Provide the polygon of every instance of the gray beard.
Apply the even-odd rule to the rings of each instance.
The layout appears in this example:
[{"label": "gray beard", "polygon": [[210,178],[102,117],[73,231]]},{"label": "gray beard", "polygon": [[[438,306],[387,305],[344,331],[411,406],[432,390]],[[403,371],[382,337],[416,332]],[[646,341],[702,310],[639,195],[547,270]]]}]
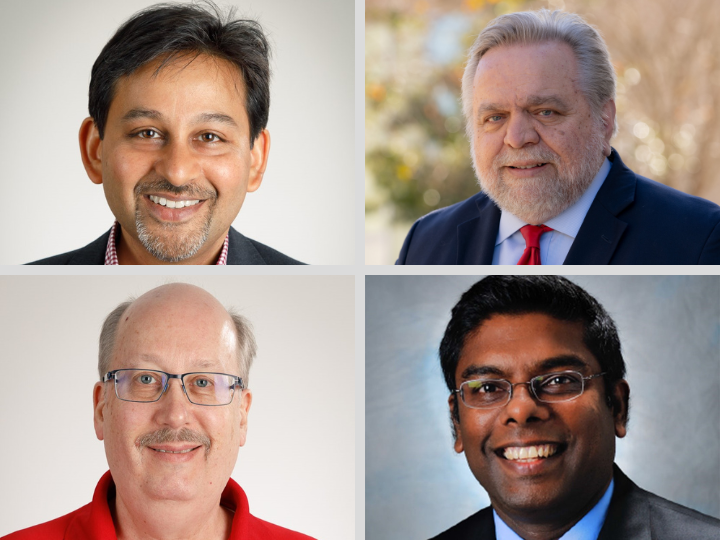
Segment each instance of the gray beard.
[{"label": "gray beard", "polygon": [[[177,225],[170,223],[158,223],[164,233],[162,236],[151,233],[147,228],[138,209],[136,215],[136,227],[139,240],[148,252],[160,261],[172,263],[180,262],[196,255],[208,238],[211,228],[212,212],[208,213],[207,218],[200,229],[195,231],[189,235],[184,235],[175,231]],[[146,216],[145,219],[153,219]]]},{"label": "gray beard", "polygon": [[[529,224],[538,225],[558,215],[575,203],[589,187],[604,161],[602,133],[598,127],[584,145],[582,155],[573,162],[564,162],[562,158],[546,147],[533,146],[529,148],[500,154],[495,157],[490,169],[480,170],[475,167],[480,187],[497,206]],[[512,185],[506,179],[501,167],[517,161],[527,161],[541,163],[552,163],[556,171],[551,168],[538,177],[522,179],[511,179]]]}]

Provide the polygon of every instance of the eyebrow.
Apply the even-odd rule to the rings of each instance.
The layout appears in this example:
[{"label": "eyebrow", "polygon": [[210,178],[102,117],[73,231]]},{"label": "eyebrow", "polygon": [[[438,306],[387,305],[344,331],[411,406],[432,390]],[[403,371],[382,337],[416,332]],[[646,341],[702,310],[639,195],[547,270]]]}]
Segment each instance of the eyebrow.
[{"label": "eyebrow", "polygon": [[[160,358],[154,355],[142,353],[137,356],[143,361],[148,362],[154,364],[156,369],[163,371],[160,367]],[[199,369],[214,369],[218,365],[210,360],[202,360],[195,366],[195,370],[190,372],[196,371]],[[141,367],[134,367],[130,369],[144,369]],[[145,369],[151,369],[150,367]]]},{"label": "eyebrow", "polygon": [[[563,110],[568,109],[567,105],[559,96],[553,95],[530,95],[524,103],[524,107],[532,107],[542,105],[550,105]],[[489,112],[495,112],[504,110],[508,107],[499,103],[487,103],[480,105],[477,111],[477,116],[479,117]]]},{"label": "eyebrow", "polygon": [[[583,370],[589,368],[588,364],[578,356],[569,354],[550,358],[544,360],[534,367],[534,371],[541,372],[545,372],[559,368],[573,368]],[[471,365],[464,370],[461,374],[461,379],[465,380],[488,375],[495,375],[499,377],[508,377],[507,373],[498,367],[490,365]]]},{"label": "eyebrow", "polygon": [[[164,120],[164,115],[155,109],[138,108],[134,108],[129,111],[121,118],[121,122],[126,123],[134,120],[141,119]],[[209,122],[216,122],[228,125],[232,127],[238,127],[236,121],[230,116],[222,113],[212,112],[206,112],[198,115],[193,119],[192,123],[197,124]]]}]

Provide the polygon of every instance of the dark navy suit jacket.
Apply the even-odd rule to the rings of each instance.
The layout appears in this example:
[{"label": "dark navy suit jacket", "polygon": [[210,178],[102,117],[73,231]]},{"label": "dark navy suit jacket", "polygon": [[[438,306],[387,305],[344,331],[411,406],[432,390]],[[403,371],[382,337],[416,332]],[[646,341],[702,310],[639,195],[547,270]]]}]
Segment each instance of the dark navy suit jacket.
[{"label": "dark navy suit jacket", "polygon": [[[597,540],[717,540],[720,536],[720,520],[711,517],[674,503],[641,489],[629,479],[616,465],[614,472],[615,487],[604,523]],[[492,507],[487,507],[432,539],[433,540],[496,540]]]},{"label": "dark navy suit jacket", "polygon": [[[626,167],[614,149],[609,158],[612,163],[611,170],[596,196],[563,264],[618,264],[635,265],[646,264],[671,265],[720,264],[720,206],[704,199],[688,195],[638,175]],[[467,200],[431,213],[416,221],[407,235],[396,264],[464,264],[491,265],[502,211],[483,193],[479,193]]]},{"label": "dark navy suit jacket", "polygon": [[[285,255],[261,243],[248,238],[231,227],[229,231],[229,237],[227,265],[297,265],[304,264]],[[103,265],[110,232],[110,229],[103,235],[83,248],[30,263],[34,265]]]}]

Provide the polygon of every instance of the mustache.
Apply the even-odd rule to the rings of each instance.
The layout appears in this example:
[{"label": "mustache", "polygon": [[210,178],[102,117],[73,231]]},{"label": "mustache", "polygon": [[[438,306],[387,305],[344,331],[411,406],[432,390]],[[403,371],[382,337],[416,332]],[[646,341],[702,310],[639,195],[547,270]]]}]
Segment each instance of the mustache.
[{"label": "mustache", "polygon": [[511,165],[518,162],[525,161],[535,161],[538,163],[558,163],[561,157],[549,149],[533,147],[514,153],[510,154],[506,152],[495,157],[493,161],[493,166],[497,168]]},{"label": "mustache", "polygon": [[186,184],[179,186],[174,185],[164,178],[138,183],[134,189],[135,196],[141,196],[157,192],[166,192],[175,195],[186,195],[191,196],[196,199],[208,199],[214,201],[217,197],[217,192],[213,189],[202,188],[193,184]]},{"label": "mustache", "polygon": [[174,442],[184,442],[197,443],[205,447],[206,456],[209,453],[211,442],[208,436],[192,430],[185,428],[176,431],[169,428],[164,428],[159,430],[148,433],[141,436],[136,440],[136,446],[140,449],[153,445]]}]

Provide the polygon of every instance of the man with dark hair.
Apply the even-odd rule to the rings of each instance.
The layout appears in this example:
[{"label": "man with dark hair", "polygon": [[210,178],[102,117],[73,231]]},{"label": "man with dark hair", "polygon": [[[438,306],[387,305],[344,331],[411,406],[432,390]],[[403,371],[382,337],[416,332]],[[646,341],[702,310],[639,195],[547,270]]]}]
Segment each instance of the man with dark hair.
[{"label": "man with dark hair", "polygon": [[269,111],[270,48],[260,25],[253,20],[233,20],[233,10],[224,16],[210,0],[207,5],[159,4],[139,12],[121,26],[101,52],[92,69],[89,96],[89,116],[82,124],[79,135],[83,163],[91,181],[104,187],[105,196],[116,221],[107,233],[83,248],[33,263],[45,264],[302,264],[237,232],[231,225],[242,206],[246,193],[259,189],[267,163],[271,139],[266,128]]},{"label": "man with dark hair", "polygon": [[656,540],[713,539],[720,537],[720,521],[671,502],[639,488],[614,465],[615,437],[624,437],[627,431],[629,391],[619,337],[613,319],[591,295],[565,278],[554,276],[489,276],[471,287],[454,307],[439,350],[444,377],[451,393],[448,401],[454,430],[456,452],[464,452],[471,471],[487,492],[493,504],[437,536],[438,540],[462,539],[533,540],[569,539],[604,540],[651,538]]}]

